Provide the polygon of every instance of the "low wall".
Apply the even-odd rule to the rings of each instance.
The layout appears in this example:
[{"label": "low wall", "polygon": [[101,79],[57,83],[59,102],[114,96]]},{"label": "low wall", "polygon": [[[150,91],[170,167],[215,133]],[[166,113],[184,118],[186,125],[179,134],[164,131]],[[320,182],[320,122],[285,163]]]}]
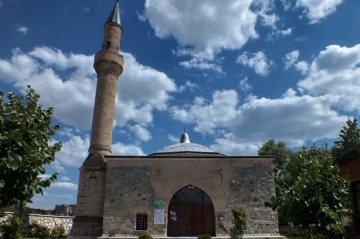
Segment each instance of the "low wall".
[{"label": "low wall", "polygon": [[[66,235],[70,232],[73,222],[74,217],[72,216],[62,216],[50,215],[30,214],[24,214],[23,220],[23,224],[26,228],[29,224],[34,223],[45,226],[50,229],[56,226],[58,226],[62,225],[65,229]],[[6,212],[1,214],[0,217],[0,224],[7,220],[7,219],[17,215],[11,212]]]}]

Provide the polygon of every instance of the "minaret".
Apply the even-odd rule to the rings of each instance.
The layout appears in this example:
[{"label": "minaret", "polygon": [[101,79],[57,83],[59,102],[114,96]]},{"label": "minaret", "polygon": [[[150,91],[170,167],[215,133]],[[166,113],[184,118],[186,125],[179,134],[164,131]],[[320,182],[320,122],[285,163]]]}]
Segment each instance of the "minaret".
[{"label": "minaret", "polygon": [[122,28],[120,23],[119,8],[119,2],[117,1],[107,21],[104,26],[104,34],[102,46],[102,49],[95,55],[94,68],[97,74],[97,85],[94,109],[92,127],[91,139],[89,151],[90,154],[96,152],[105,155],[111,155],[112,136],[114,116],[116,91],[117,87],[117,82],[119,77],[123,71],[123,65],[124,63],[123,56],[119,54],[121,34],[122,34]]},{"label": "minaret", "polygon": [[106,176],[106,160],[105,156],[111,154],[112,136],[115,102],[117,83],[119,77],[123,71],[123,65],[124,63],[123,56],[119,54],[120,42],[122,28],[120,24],[119,9],[119,2],[117,1],[109,17],[104,26],[104,34],[102,48],[95,56],[94,63],[94,68],[98,76],[93,117],[91,140],[88,157],[85,160],[80,168],[78,193],[77,198],[76,213],[70,233],[67,238],[70,239],[95,239],[102,235]]}]

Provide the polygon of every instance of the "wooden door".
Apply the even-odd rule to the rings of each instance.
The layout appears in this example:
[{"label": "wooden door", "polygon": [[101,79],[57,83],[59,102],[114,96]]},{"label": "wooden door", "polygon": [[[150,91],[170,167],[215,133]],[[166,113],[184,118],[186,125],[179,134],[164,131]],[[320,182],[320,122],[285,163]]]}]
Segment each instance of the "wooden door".
[{"label": "wooden door", "polygon": [[204,234],[210,234],[215,237],[215,225],[214,208],[210,199],[203,191],[197,188],[193,187],[185,187],[177,192],[170,201],[168,213],[168,231],[167,235],[172,237],[179,236],[196,236]]}]

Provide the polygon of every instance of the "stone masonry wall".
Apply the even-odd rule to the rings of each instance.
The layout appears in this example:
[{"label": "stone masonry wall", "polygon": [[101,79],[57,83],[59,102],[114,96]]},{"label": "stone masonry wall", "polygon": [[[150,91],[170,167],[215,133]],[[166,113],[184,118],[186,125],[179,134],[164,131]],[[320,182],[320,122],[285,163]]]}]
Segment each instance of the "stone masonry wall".
[{"label": "stone masonry wall", "polygon": [[[68,234],[69,233],[72,226],[74,217],[70,216],[61,216],[49,215],[29,214],[25,214],[23,218],[23,224],[26,228],[29,224],[34,223],[45,226],[50,229],[56,226],[60,226],[60,225],[64,226],[66,234]],[[1,224],[11,217],[15,216],[16,215],[11,212],[5,212],[0,218],[0,224]]]},{"label": "stone masonry wall", "polygon": [[[275,195],[275,189],[272,158],[232,158],[228,157],[196,158],[161,158],[151,157],[144,158],[108,157],[107,162],[107,169],[104,205],[103,236],[134,236],[146,232],[153,236],[163,237],[167,236],[168,210],[171,199],[176,192],[187,185],[191,185],[201,189],[209,196],[214,206],[215,215],[216,236],[227,236],[218,226],[221,221],[228,227],[232,222],[231,208],[238,207],[244,209],[247,220],[247,227],[246,234],[267,236],[278,235],[277,214],[270,209],[264,206],[264,202],[268,200]],[[165,204],[156,207],[164,210],[164,224],[154,224],[154,199],[163,199]],[[147,231],[137,231],[135,227],[136,223],[136,213],[146,213],[148,217]]]},{"label": "stone masonry wall", "polygon": [[[115,168],[111,168],[107,170],[105,201],[104,208],[104,213],[103,234],[112,235],[135,235],[135,217],[136,211],[138,212],[147,213],[149,219],[153,218],[153,209],[152,204],[154,196],[154,191],[151,185],[150,172],[149,168],[145,167],[117,167]],[[152,234],[156,234],[153,226],[152,220],[148,220],[148,233]],[[124,210],[125,207],[128,210]],[[121,227],[119,226],[121,221]]]},{"label": "stone masonry wall", "polygon": [[242,205],[247,217],[246,227],[247,233],[278,233],[277,218],[277,214],[270,208],[264,206],[265,201],[269,200],[273,196],[275,196],[275,188],[272,168],[267,165],[257,164],[256,166],[252,163],[241,165],[241,167],[233,167],[233,176],[229,182],[229,188],[230,190],[228,198],[227,207],[232,208],[238,205]]}]

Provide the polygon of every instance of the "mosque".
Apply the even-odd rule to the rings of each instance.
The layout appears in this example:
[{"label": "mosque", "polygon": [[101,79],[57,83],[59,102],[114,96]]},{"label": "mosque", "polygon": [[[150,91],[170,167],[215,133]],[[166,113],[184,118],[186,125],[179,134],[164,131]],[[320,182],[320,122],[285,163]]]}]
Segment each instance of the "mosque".
[{"label": "mosque", "polygon": [[116,156],[111,154],[112,136],[117,81],[123,71],[124,59],[119,53],[122,30],[119,13],[119,3],[117,1],[104,26],[104,34],[101,50],[95,54],[94,67],[98,77],[95,101],[89,154],[80,168],[79,185],[77,200],[77,212],[68,239],[123,238],[135,238],[146,233],[156,238],[179,237],[194,238],[202,234],[209,234],[215,237],[229,238],[227,234],[221,230],[220,223],[228,227],[232,225],[231,209],[236,207],[242,209],[246,217],[246,225],[244,238],[279,238],[277,214],[263,204],[275,194],[273,156],[228,156],[214,151],[207,147],[191,142],[188,134],[184,132],[179,143],[164,148],[148,156]]}]

